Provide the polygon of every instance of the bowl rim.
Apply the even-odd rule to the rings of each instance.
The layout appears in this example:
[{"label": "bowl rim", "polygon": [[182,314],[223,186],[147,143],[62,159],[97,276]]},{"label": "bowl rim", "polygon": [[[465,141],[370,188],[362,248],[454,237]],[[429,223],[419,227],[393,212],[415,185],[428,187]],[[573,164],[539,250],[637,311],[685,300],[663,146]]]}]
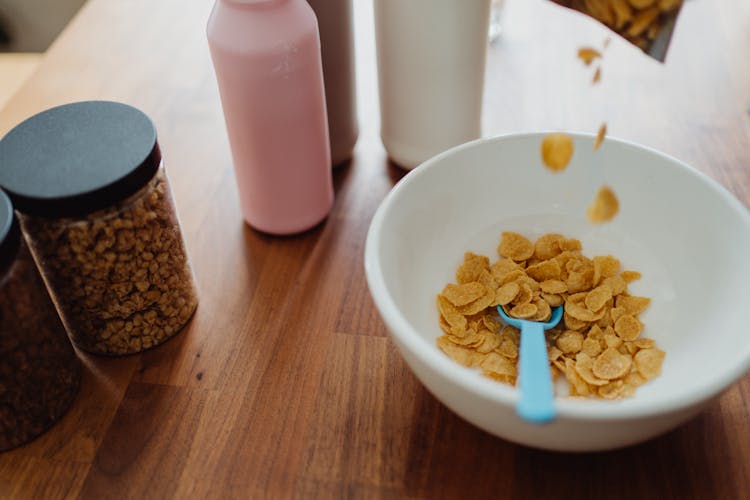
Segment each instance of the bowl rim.
[{"label": "bowl rim", "polygon": [[[369,290],[375,304],[390,333],[397,341],[398,347],[407,349],[411,355],[427,366],[469,393],[495,403],[514,406],[518,398],[518,392],[516,388],[483,377],[475,370],[462,366],[446,356],[432,343],[423,338],[398,309],[386,286],[378,253],[384,221],[395,201],[408,186],[427,173],[429,169],[443,160],[464,150],[486,144],[520,139],[541,138],[552,131],[510,133],[477,139],[451,148],[427,160],[406,174],[390,191],[381,202],[372,219],[367,233],[364,256],[365,275]],[[701,404],[720,394],[750,369],[750,347],[740,362],[714,373],[690,393],[668,394],[656,400],[640,400],[633,398],[611,401],[558,397],[555,401],[558,417],[600,421],[648,417],[678,411]],[[739,213],[750,232],[750,210],[717,181],[706,174],[673,157],[655,149],[626,140],[608,136],[607,141],[656,156],[679,167],[685,174],[696,177],[723,199],[731,209]],[[566,132],[576,140],[593,141],[595,134],[583,132]]]}]

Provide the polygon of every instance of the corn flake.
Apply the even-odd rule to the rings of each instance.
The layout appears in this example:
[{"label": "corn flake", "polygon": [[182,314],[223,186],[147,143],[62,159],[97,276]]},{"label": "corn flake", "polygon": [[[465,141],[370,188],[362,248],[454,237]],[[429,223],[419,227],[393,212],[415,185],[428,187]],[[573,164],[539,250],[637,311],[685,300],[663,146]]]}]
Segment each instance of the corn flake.
[{"label": "corn flake", "polygon": [[630,370],[632,371],[626,375],[623,380],[628,386],[633,387],[637,387],[641,385],[647,381],[638,371],[634,371]]},{"label": "corn flake", "polygon": [[497,290],[495,301],[495,305],[507,305],[519,294],[520,290],[520,286],[515,282],[511,282],[504,285]]},{"label": "corn flake", "polygon": [[618,273],[621,265],[619,260],[614,257],[610,255],[604,256],[597,256],[592,259],[596,267],[597,264],[600,268],[601,276],[604,278],[608,278],[616,276]]},{"label": "corn flake", "polygon": [[597,321],[602,318],[604,313],[603,311],[597,312],[593,312],[588,309],[581,303],[568,300],[565,304],[565,312],[574,318],[584,322],[592,322]]},{"label": "corn flake", "polygon": [[485,371],[497,375],[504,375],[514,377],[517,375],[517,367],[510,361],[507,358],[496,353],[489,353],[480,364],[481,368]]},{"label": "corn flake", "polygon": [[596,386],[600,386],[608,384],[609,380],[600,378],[595,375],[593,371],[594,359],[585,353],[581,352],[576,356],[575,369],[579,376],[588,384]]},{"label": "corn flake", "polygon": [[501,339],[498,333],[485,330],[479,333],[483,338],[483,342],[476,347],[477,352],[484,354],[489,353],[497,348],[501,344]]},{"label": "corn flake", "polygon": [[533,265],[526,268],[526,275],[540,283],[549,280],[558,280],[561,276],[561,265],[555,260],[547,260]]},{"label": "corn flake", "polygon": [[626,395],[627,388],[622,380],[616,380],[598,388],[597,392],[600,397],[611,400],[620,398]]},{"label": "corn flake", "polygon": [[570,392],[570,396],[588,396],[590,392],[588,384],[579,376],[575,368],[576,363],[570,358],[565,358],[565,366],[564,371],[566,378],[571,385]]},{"label": "corn flake", "polygon": [[617,307],[621,307],[630,314],[640,314],[650,305],[650,299],[646,297],[630,296],[622,295],[616,298],[616,303]]},{"label": "corn flake", "polygon": [[612,290],[606,286],[600,286],[588,292],[584,300],[586,308],[592,311],[600,311],[612,297]]},{"label": "corn flake", "polygon": [[534,246],[534,257],[542,261],[551,259],[557,256],[562,252],[561,243],[565,241],[565,238],[562,234],[551,233],[550,234],[546,234],[538,238]]},{"label": "corn flake", "polygon": [[584,337],[581,332],[574,330],[565,330],[556,340],[556,347],[565,354],[576,353],[580,352],[584,341]]},{"label": "corn flake", "polygon": [[534,252],[534,245],[526,238],[518,233],[510,232],[503,232],[500,244],[498,248],[498,254],[503,257],[506,257],[516,262],[524,261],[532,256]]},{"label": "corn flake", "polygon": [[532,303],[524,303],[515,306],[510,310],[509,315],[517,318],[524,319],[528,319],[532,317],[537,314],[538,309],[536,305]]},{"label": "corn flake", "polygon": [[485,293],[477,299],[465,305],[457,307],[459,313],[465,316],[473,315],[483,311],[495,301],[495,291],[485,287]]},{"label": "corn flake", "polygon": [[550,346],[548,349],[548,358],[550,361],[554,361],[558,359],[563,353],[562,351],[555,346]]},{"label": "corn flake", "polygon": [[578,50],[578,58],[582,60],[587,67],[596,59],[601,58],[601,52],[593,48],[589,47],[583,47]]},{"label": "corn flake", "polygon": [[614,277],[605,278],[601,281],[601,285],[609,287],[612,291],[613,296],[617,296],[622,294],[626,291],[627,287],[627,282],[620,276],[612,276]]},{"label": "corn flake", "polygon": [[558,294],[550,294],[542,292],[540,295],[543,300],[547,302],[550,307],[556,307],[560,306],[564,304],[564,300],[562,296]]},{"label": "corn flake", "polygon": [[593,358],[599,355],[602,351],[602,347],[599,340],[594,339],[590,337],[585,338],[582,343],[581,352],[584,353]]},{"label": "corn flake", "polygon": [[593,373],[599,378],[611,380],[625,376],[630,370],[632,362],[631,358],[622,354],[615,347],[608,347],[596,358],[593,364]]},{"label": "corn flake", "polygon": [[471,349],[459,346],[455,344],[445,337],[441,337],[437,339],[438,347],[452,359],[460,364],[469,367],[478,366],[484,358],[484,356],[477,352]]},{"label": "corn flake", "polygon": [[442,295],[455,306],[462,306],[474,301],[485,294],[485,286],[478,282],[472,282],[458,285],[449,284],[442,290]]},{"label": "corn flake", "polygon": [[522,283],[519,288],[519,292],[513,301],[518,305],[522,305],[527,304],[531,302],[534,296],[533,292],[528,284]]},{"label": "corn flake", "polygon": [[[566,239],[560,242],[560,247],[563,252],[575,252],[582,250],[582,244],[580,240],[573,238],[569,239]],[[575,253],[571,255],[576,255]]]},{"label": "corn flake", "polygon": [[614,325],[614,330],[621,339],[627,341],[635,341],[639,336],[643,327],[642,323],[637,318],[631,314],[625,314],[616,321]]},{"label": "corn flake", "polygon": [[641,278],[641,273],[640,273],[636,271],[626,270],[621,273],[621,278],[628,284]]},{"label": "corn flake", "polygon": [[501,282],[505,276],[514,271],[522,270],[521,266],[517,263],[510,259],[503,258],[492,264],[490,271],[493,277],[499,282]]},{"label": "corn flake", "polygon": [[563,321],[564,325],[567,329],[576,330],[582,330],[588,326],[587,322],[580,320],[572,316],[564,311],[563,316]]},{"label": "corn flake", "polygon": [[613,190],[607,186],[601,187],[596,196],[593,203],[587,208],[587,216],[590,222],[595,223],[602,223],[613,219],[619,210],[619,202]]},{"label": "corn flake", "polygon": [[597,134],[593,147],[593,151],[599,150],[598,149],[602,143],[606,135],[607,131],[607,127],[606,123],[603,123],[600,127]]},{"label": "corn flake", "polygon": [[461,284],[474,282],[478,280],[482,271],[489,268],[489,257],[476,255],[470,252],[467,252],[464,257],[464,261],[459,267],[456,272],[456,281]]},{"label": "corn flake", "polygon": [[564,281],[554,279],[552,280],[546,280],[540,283],[540,287],[543,292],[551,294],[559,294],[564,293],[568,291],[567,286]]},{"label": "corn flake", "polygon": [[622,346],[623,340],[619,337],[613,333],[609,332],[603,334],[604,342],[607,348],[618,348]]},{"label": "corn flake", "polygon": [[638,348],[641,349],[647,349],[651,348],[655,346],[655,342],[653,339],[647,338],[639,338],[634,341],[634,345]]},{"label": "corn flake", "polygon": [[457,334],[450,334],[446,336],[454,345],[476,348],[484,343],[484,337],[476,332],[475,330],[467,330],[461,331],[455,328],[454,332]]},{"label": "corn flake", "polygon": [[665,352],[657,348],[647,348],[639,351],[634,357],[635,364],[639,373],[648,381],[661,373],[661,366],[665,357]]},{"label": "corn flake", "polygon": [[509,359],[516,359],[518,356],[518,346],[513,340],[506,336],[504,336],[500,344],[495,351]]},{"label": "corn flake", "polygon": [[442,317],[445,319],[446,323],[452,327],[457,327],[465,329],[467,325],[467,321],[463,314],[459,313],[457,309],[443,296],[438,296],[438,306]]},{"label": "corn flake", "polygon": [[568,165],[574,153],[574,144],[571,136],[564,133],[552,133],[545,136],[541,145],[541,152],[542,160],[549,170],[555,172],[559,172],[565,169]]},{"label": "corn flake", "polygon": [[509,325],[504,327],[503,332],[504,337],[511,339],[518,347],[520,344],[520,330]]},{"label": "corn flake", "polygon": [[480,283],[486,287],[490,288],[494,291],[498,285],[497,281],[487,269],[481,271],[477,282]]}]

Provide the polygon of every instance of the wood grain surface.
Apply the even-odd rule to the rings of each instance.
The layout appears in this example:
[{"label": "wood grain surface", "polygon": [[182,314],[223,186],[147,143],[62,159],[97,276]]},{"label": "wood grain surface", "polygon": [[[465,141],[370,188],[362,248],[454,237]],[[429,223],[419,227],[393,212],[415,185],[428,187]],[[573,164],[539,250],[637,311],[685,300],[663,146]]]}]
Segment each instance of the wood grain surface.
[{"label": "wood grain surface", "polygon": [[[355,0],[360,138],[352,162],[335,171],[336,203],[328,221],[303,235],[282,238],[263,235],[242,224],[223,119],[205,37],[210,0],[90,0],[44,57],[37,71],[0,114],[0,134],[34,113],[54,105],[82,99],[119,99],[143,109],[156,123],[189,250],[199,284],[201,301],[194,319],[180,335],[157,349],[126,358],[106,359],[82,355],[86,368],[82,391],[70,412],[54,428],[28,445],[0,455],[0,497],[7,498],[729,498],[750,498],[750,377],[746,375],[703,414],[677,430],[642,445],[607,453],[568,455],[526,449],[488,435],[458,418],[426,392],[402,361],[368,295],[363,272],[363,247],[368,224],[379,202],[404,173],[388,162],[380,142],[371,0]],[[590,86],[591,73],[574,56],[580,44],[601,45],[608,34],[599,24],[541,0],[507,0],[502,37],[489,49],[484,110],[484,135],[545,129],[569,129],[593,132],[606,120],[611,135],[645,144],[677,157],[718,180],[747,205],[750,201],[750,3],[745,0],[687,0],[665,65],[660,65],[614,37],[605,53],[601,85]]]},{"label": "wood grain surface", "polygon": [[39,63],[42,55],[35,53],[0,53],[0,111],[4,107],[6,103],[17,91],[35,70]]}]

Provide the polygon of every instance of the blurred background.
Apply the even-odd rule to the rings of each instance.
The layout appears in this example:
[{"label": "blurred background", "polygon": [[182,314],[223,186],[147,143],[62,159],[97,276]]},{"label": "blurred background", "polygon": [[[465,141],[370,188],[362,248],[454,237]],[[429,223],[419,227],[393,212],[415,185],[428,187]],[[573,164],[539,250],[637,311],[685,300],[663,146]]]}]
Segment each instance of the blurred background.
[{"label": "blurred background", "polygon": [[0,109],[2,109],[7,101],[31,74],[35,69],[42,55],[60,32],[87,0],[0,0]]},{"label": "blurred background", "polygon": [[44,52],[62,29],[85,2],[85,0],[0,0],[0,49],[4,52],[26,52],[37,53]]}]

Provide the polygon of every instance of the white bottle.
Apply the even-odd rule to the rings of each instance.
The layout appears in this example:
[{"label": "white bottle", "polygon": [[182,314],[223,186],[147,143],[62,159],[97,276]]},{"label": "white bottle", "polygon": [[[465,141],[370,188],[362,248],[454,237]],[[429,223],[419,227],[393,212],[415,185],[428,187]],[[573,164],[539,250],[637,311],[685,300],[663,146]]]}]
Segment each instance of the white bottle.
[{"label": "white bottle", "polygon": [[456,145],[481,137],[481,113],[490,6],[490,0],[374,0],[381,115],[381,138],[390,158],[400,166],[410,169],[438,153]]}]

